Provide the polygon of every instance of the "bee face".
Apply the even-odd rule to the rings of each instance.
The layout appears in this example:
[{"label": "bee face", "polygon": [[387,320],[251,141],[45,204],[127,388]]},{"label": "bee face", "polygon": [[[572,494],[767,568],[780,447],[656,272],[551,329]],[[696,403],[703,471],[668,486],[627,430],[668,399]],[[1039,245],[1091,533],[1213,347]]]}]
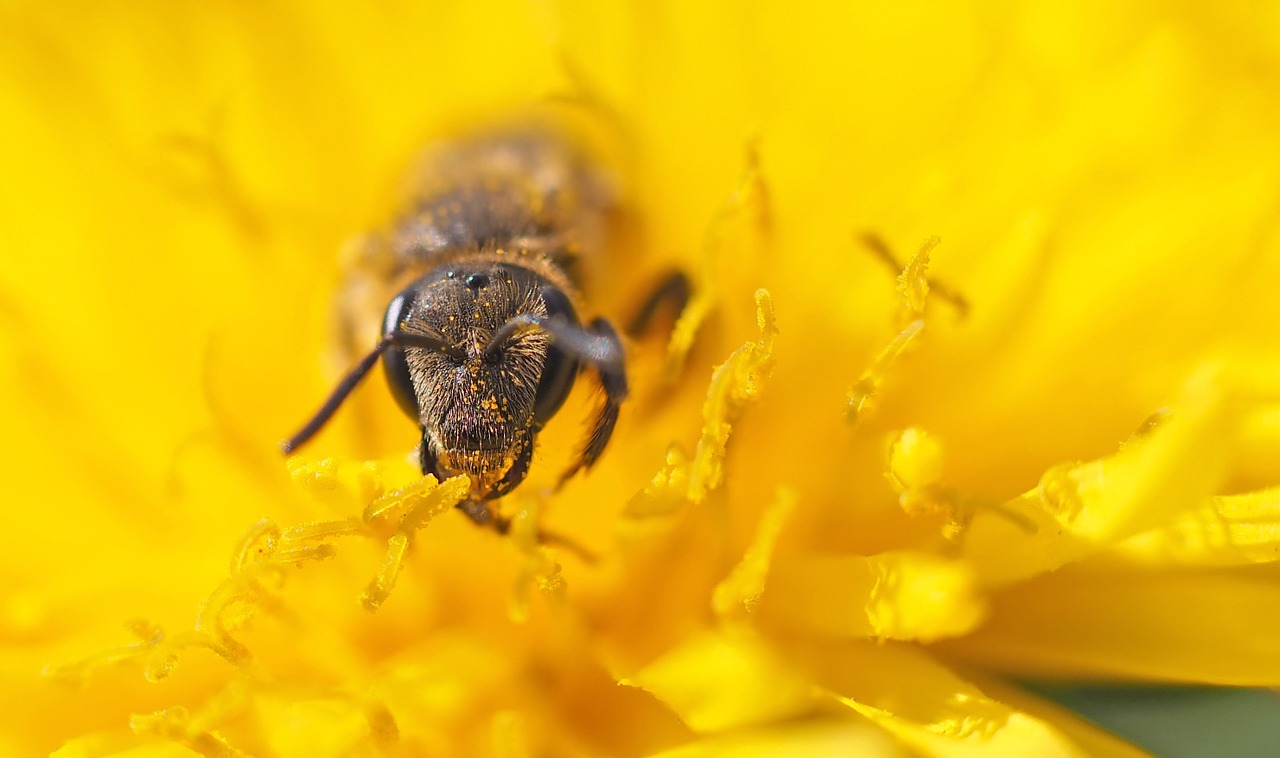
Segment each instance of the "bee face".
[{"label": "bee face", "polygon": [[536,430],[554,410],[545,407],[550,400],[561,402],[573,378],[564,365],[567,361],[544,331],[529,331],[491,345],[495,331],[520,314],[546,318],[552,310],[569,317],[554,297],[548,297],[540,279],[520,267],[484,263],[470,266],[458,265],[428,273],[394,300],[387,312],[387,328],[410,334],[440,334],[452,347],[447,352],[408,347],[387,352],[383,360],[388,379],[402,407],[421,424],[424,468],[429,461],[437,475],[468,474],[481,497],[500,494],[516,484],[531,453]]}]

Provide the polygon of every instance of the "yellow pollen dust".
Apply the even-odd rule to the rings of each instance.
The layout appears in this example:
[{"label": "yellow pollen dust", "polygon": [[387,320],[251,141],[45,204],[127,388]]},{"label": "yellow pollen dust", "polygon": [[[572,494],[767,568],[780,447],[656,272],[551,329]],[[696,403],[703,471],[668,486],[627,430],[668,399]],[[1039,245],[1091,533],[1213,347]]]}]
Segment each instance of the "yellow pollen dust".
[{"label": "yellow pollen dust", "polygon": [[912,427],[905,430],[890,445],[889,467],[890,475],[901,488],[908,489],[919,489],[932,486],[938,483],[942,476],[944,461],[944,452],[941,443],[931,435],[921,429]]}]

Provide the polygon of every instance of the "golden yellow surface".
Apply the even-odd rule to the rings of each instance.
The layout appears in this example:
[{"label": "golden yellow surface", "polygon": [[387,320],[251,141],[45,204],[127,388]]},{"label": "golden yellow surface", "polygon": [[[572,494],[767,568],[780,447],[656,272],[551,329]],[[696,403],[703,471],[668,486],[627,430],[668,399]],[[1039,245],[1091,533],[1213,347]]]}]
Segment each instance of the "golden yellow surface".
[{"label": "golden yellow surface", "polygon": [[[606,10],[593,3],[53,4],[6,2],[0,10],[0,454],[5,492],[0,540],[0,755],[274,755],[1138,755],[1138,750],[1007,683],[1010,676],[1280,685],[1280,297],[1280,12],[1164,3],[944,4],[648,3]],[[375,378],[299,456],[286,462],[275,448],[330,390],[339,370],[330,324],[343,242],[394,212],[396,179],[425,140],[549,100],[606,126],[638,242],[587,300],[618,321],[671,265],[690,271],[698,292],[667,346],[658,335],[630,345],[634,395],[599,466],[554,494],[550,488],[582,431],[592,399],[581,390],[549,427],[529,479],[505,505],[516,521],[510,538],[478,529],[450,508],[467,483],[423,480],[405,459],[418,437]],[[579,543],[597,559],[534,538],[540,527]]]}]

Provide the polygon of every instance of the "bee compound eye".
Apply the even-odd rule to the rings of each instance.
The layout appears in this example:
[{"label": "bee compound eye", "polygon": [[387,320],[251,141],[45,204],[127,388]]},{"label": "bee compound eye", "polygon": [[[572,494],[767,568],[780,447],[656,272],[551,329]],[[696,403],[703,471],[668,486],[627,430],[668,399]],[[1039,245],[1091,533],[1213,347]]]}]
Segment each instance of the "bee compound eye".
[{"label": "bee compound eye", "polygon": [[416,393],[404,349],[393,348],[384,353],[382,360],[384,371],[392,395],[401,409],[415,421],[419,420],[420,414]]},{"label": "bee compound eye", "polygon": [[[578,369],[578,361],[552,343],[548,349],[546,360],[536,393],[534,417],[537,424],[544,424],[556,413],[566,400],[573,385]],[[558,289],[546,288],[542,294],[547,307],[549,317],[558,317],[569,323],[578,324],[577,316],[566,295]]]},{"label": "bee compound eye", "polygon": [[[416,391],[404,349],[392,347],[384,352],[382,358],[383,369],[392,395],[402,410],[414,420],[418,422],[420,415]],[[398,332],[413,293],[406,291],[392,300],[388,308],[384,322],[384,334]]]}]

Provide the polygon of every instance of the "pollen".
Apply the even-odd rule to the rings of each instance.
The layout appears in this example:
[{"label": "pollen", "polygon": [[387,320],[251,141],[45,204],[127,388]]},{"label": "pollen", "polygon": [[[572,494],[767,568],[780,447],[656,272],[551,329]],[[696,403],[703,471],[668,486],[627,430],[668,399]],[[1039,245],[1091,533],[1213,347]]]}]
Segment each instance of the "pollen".
[{"label": "pollen", "polygon": [[942,446],[933,436],[918,428],[909,428],[901,433],[890,445],[890,474],[902,489],[921,489],[935,485],[941,480],[944,462]]}]

